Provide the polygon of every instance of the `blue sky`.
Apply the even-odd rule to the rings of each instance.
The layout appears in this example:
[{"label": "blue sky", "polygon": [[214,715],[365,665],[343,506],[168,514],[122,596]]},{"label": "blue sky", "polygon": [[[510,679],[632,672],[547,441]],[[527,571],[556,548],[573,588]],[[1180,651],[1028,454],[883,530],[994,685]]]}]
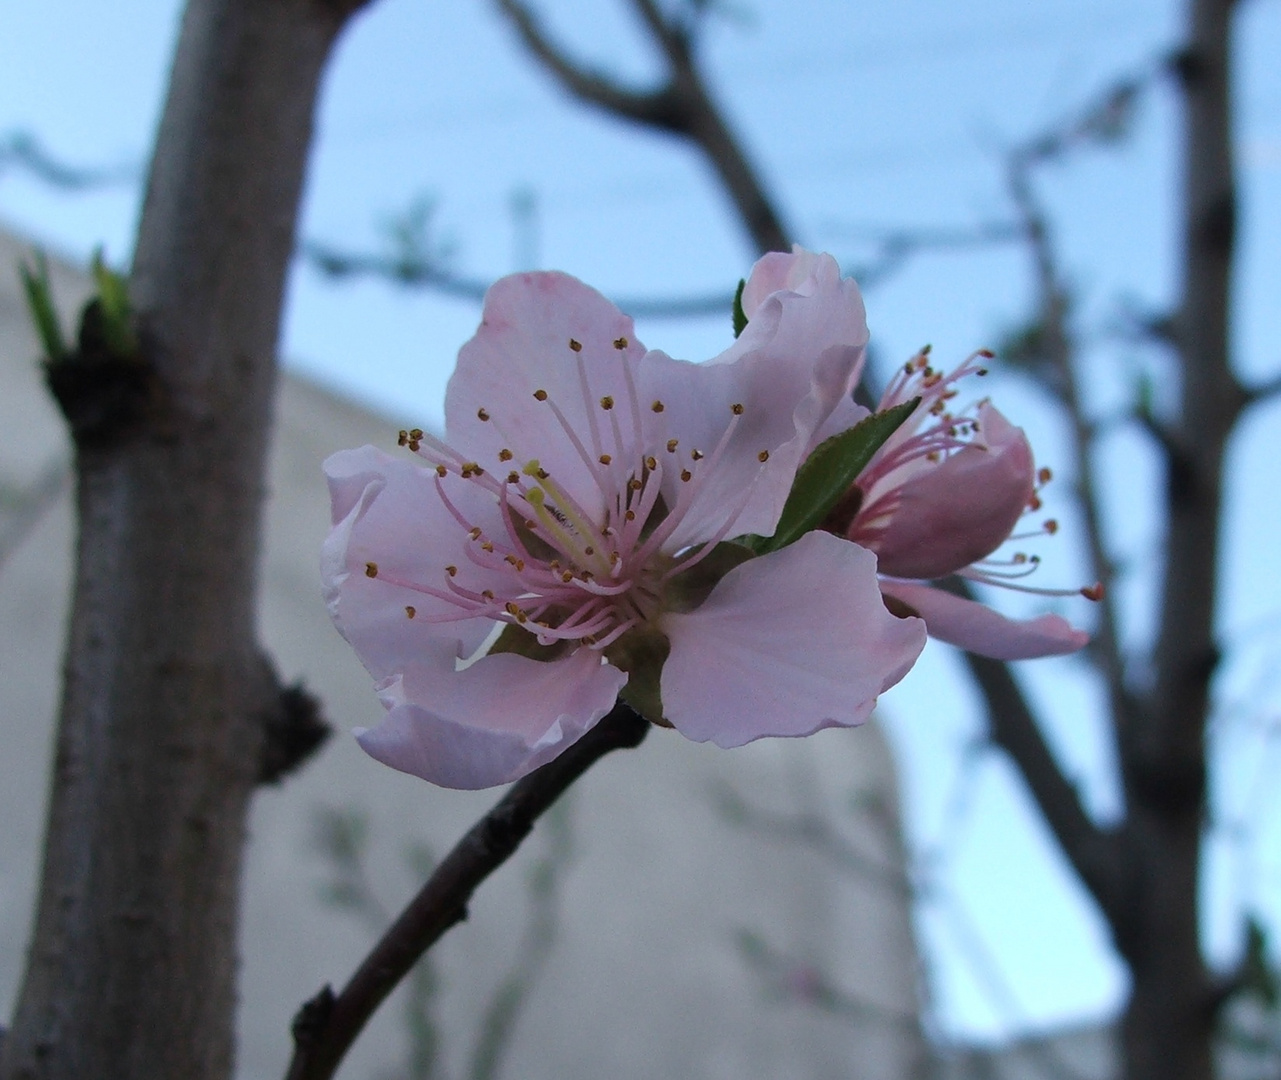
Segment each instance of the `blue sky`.
[{"label": "blue sky", "polygon": [[[752,262],[749,243],[702,160],[675,140],[625,126],[566,101],[524,56],[490,4],[377,0],[342,41],[324,91],[302,225],[303,236],[360,249],[380,245],[383,226],[420,196],[434,201],[433,221],[459,273],[490,279],[529,262],[573,272],[614,297],[662,297],[728,291]],[[962,6],[935,0],[815,0],[787,5],[727,0],[704,45],[709,80],[801,240],[857,265],[870,231],[914,226],[965,227],[1011,216],[1001,187],[1000,150],[1062,118],[1113,78],[1150,65],[1178,41],[1182,5],[1165,0],[989,0]],[[919,919],[943,1031],[979,1038],[1106,1015],[1124,996],[1124,975],[1106,947],[1106,932],[1047,839],[1009,765],[994,753],[971,751],[982,725],[953,655],[934,645],[914,674],[883,701],[904,767],[909,831],[919,852],[944,847]],[[1281,514],[1272,464],[1281,415],[1276,403],[1250,416],[1233,446],[1221,630],[1232,652],[1218,689],[1229,705],[1216,722],[1216,808],[1223,821],[1250,826],[1215,834],[1207,879],[1207,938],[1214,957],[1231,957],[1242,906],[1259,908],[1281,927],[1281,805],[1260,777],[1277,773],[1281,690],[1271,673],[1281,644],[1281,582],[1275,552]],[[1168,375],[1152,350],[1107,339],[1126,306],[1158,310],[1174,297],[1176,98],[1160,83],[1142,99],[1133,136],[1118,148],[1086,151],[1043,172],[1040,190],[1056,216],[1058,244],[1080,300],[1091,406],[1101,413],[1123,405],[1141,372],[1155,381],[1158,400]],[[62,0],[10,3],[0,33],[0,131],[33,130],[55,156],[86,165],[142,164],[158,114],[179,10],[176,0],[135,0],[127,8]],[[476,327],[477,305],[366,281],[337,286],[300,266],[291,285],[283,349],[290,365],[386,411],[393,424],[439,424],[444,385],[458,347]],[[1281,1],[1248,0],[1239,16],[1239,147],[1244,220],[1234,342],[1241,372],[1258,378],[1281,371],[1276,319],[1281,282]],[[1025,313],[1030,290],[1024,253],[1011,245],[919,257],[866,295],[878,355],[894,362],[928,341],[944,362],[994,342]],[[0,173],[0,219],[61,251],[83,258],[100,242],[116,262],[128,258],[140,190],[136,183],[74,196],[53,191],[13,167]],[[1125,430],[1104,443],[1110,540],[1126,565],[1124,638],[1135,645],[1148,633],[1159,524],[1150,511],[1155,467],[1149,447]],[[1051,739],[1099,815],[1117,812],[1111,761],[1079,661],[1027,664],[1022,673],[1046,706]],[[643,85],[661,69],[620,0],[540,0],[551,31],[585,61]],[[1043,549],[1045,584],[1079,583],[1061,422],[1038,389],[1016,374],[1000,374],[986,387],[1063,478],[1048,493],[1065,530]],[[643,342],[692,359],[715,355],[729,339],[725,317],[638,322]],[[517,230],[511,204],[522,194],[536,205],[535,236]]]}]

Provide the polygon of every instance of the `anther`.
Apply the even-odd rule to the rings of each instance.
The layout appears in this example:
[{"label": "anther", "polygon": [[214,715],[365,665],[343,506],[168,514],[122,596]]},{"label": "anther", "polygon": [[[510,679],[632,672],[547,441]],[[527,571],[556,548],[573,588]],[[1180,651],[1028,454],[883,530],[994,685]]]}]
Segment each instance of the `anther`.
[{"label": "anther", "polygon": [[977,351],[977,355],[986,359],[994,359],[995,354],[989,349],[984,348]]},{"label": "anther", "polygon": [[613,345],[616,350],[625,350],[628,346],[628,340],[625,336],[621,336],[614,340]]},{"label": "anther", "polygon": [[611,464],[612,458],[611,454],[606,453],[602,453],[599,457],[600,464],[607,466]]},{"label": "anther", "polygon": [[667,452],[672,453],[676,451],[678,444],[678,440],[674,438],[667,440],[666,447]]},{"label": "anther", "polygon": [[448,475],[448,468],[443,464],[437,464],[435,470],[438,476],[443,478]]},{"label": "anther", "polygon": [[665,407],[661,400],[655,400],[651,406],[651,410],[655,413],[660,413],[664,411]]},{"label": "anther", "polygon": [[482,407],[477,410],[477,418],[483,422],[490,420],[490,414]]},{"label": "anther", "polygon": [[695,448],[690,451],[690,456],[692,460],[697,461],[702,460],[705,456],[701,450]]},{"label": "anther", "polygon": [[504,462],[512,460],[514,456],[513,452],[507,448],[501,448],[498,454],[499,460]]},{"label": "anther", "polygon": [[492,553],[494,550],[494,544],[490,541],[486,540],[481,543],[482,549],[488,553]]},{"label": "anther", "polygon": [[692,477],[692,473],[687,469],[683,469],[680,475],[680,479],[684,482],[689,482]]},{"label": "anther", "polygon": [[657,469],[657,462],[655,457],[651,456],[647,456],[644,460],[645,466],[648,470],[653,471]]},{"label": "anther", "polygon": [[415,428],[408,431],[408,436],[411,441],[419,441],[423,438],[424,434],[422,429]]},{"label": "anther", "polygon": [[1054,519],[1049,519],[1044,522],[1043,527],[1047,534],[1054,535],[1058,529],[1058,522]]},{"label": "anther", "polygon": [[542,389],[536,389],[533,394],[534,398],[539,401],[547,401],[548,395],[546,391]]},{"label": "anther", "polygon": [[408,431],[404,429],[399,431],[398,436],[397,445],[401,447],[406,446],[409,440],[408,437]]},{"label": "anther", "polygon": [[453,565],[447,565],[445,568],[447,574],[451,577],[453,577],[457,575],[458,570],[457,566]]},{"label": "anther", "polygon": [[584,548],[584,556],[590,557],[595,554],[594,547],[589,545]]},{"label": "anther", "polygon": [[1048,483],[1052,478],[1052,472],[1050,468],[1046,467],[1042,467],[1037,473],[1038,482],[1043,485]]},{"label": "anther", "polygon": [[731,412],[735,415],[742,415],[746,409],[742,403],[735,403],[731,405]]},{"label": "anther", "polygon": [[635,511],[631,509],[627,509],[624,514],[625,520],[629,521],[633,521],[636,519],[636,515]]},{"label": "anther", "polygon": [[1081,595],[1090,600],[1097,602],[1102,600],[1105,594],[1105,589],[1102,582],[1096,582],[1094,585],[1081,588],[1080,591]]},{"label": "anther", "polygon": [[600,406],[607,411],[611,410],[614,406],[614,400],[612,396],[606,395],[600,399]]},{"label": "anther", "polygon": [[520,479],[519,474],[513,470],[507,474],[506,482],[509,484],[518,484]]},{"label": "anther", "polygon": [[367,562],[365,565],[365,573],[368,578],[376,578],[378,574],[378,567],[376,563],[372,562]]},{"label": "anther", "polygon": [[759,462],[764,463],[768,460],[770,455],[768,450],[763,450],[759,452],[757,456]]},{"label": "anther", "polygon": [[633,476],[628,482],[628,488],[632,491],[640,491],[643,487],[643,482]]},{"label": "anther", "polygon": [[484,599],[492,601],[495,599],[495,595],[493,591],[489,589],[484,589],[481,594]]},{"label": "anther", "polygon": [[473,527],[468,533],[469,538],[472,540],[478,540],[482,533],[481,527]]},{"label": "anther", "polygon": [[581,352],[583,347],[581,343],[575,339],[571,338],[569,340],[569,348],[576,353]]},{"label": "anther", "polygon": [[408,619],[414,619],[416,615],[416,608],[411,605],[406,605],[405,610]]}]

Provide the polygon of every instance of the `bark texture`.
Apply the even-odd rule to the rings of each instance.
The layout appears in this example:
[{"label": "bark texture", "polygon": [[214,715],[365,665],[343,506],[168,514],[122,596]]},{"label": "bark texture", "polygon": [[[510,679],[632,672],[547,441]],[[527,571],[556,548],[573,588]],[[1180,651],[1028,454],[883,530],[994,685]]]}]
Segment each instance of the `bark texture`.
[{"label": "bark texture", "polygon": [[254,613],[263,481],[280,313],[320,74],[338,32],[358,4],[301,0],[191,0],[185,13],[148,185],[131,282],[139,345],[129,357],[97,356],[85,334],[78,354],[53,360],[49,375],[76,437],[79,534],[63,692],[35,933],[17,1011],[0,1058],[2,1080],[212,1080],[232,1075],[237,905],[246,810],[261,768],[266,723],[279,712],[278,687],[254,640]]}]

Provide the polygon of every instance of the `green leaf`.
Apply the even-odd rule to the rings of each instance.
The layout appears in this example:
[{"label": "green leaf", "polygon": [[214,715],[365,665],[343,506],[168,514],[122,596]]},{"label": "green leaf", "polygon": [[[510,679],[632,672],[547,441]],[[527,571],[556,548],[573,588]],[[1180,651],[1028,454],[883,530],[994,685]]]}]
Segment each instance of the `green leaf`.
[{"label": "green leaf", "polygon": [[108,349],[115,355],[123,357],[132,355],[136,350],[136,340],[131,323],[131,311],[125,278],[108,267],[99,248],[95,251],[91,266],[92,274],[98,289],[98,298],[102,318],[101,331]]},{"label": "green leaf", "polygon": [[779,550],[821,525],[835,507],[846,497],[855,481],[876,452],[920,404],[920,397],[869,416],[853,427],[826,440],[816,448],[799,470],[786,502],[777,528],[772,536],[747,538],[745,543],[760,555]]},{"label": "green leaf", "polygon": [[736,339],[740,336],[748,321],[742,306],[742,297],[746,283],[746,279],[740,279],[733,301],[733,332]]},{"label": "green leaf", "polygon": [[47,261],[43,252],[37,251],[34,256],[34,267],[21,263],[19,268],[31,316],[47,358],[52,361],[60,359],[69,352],[61,331],[49,284]]}]

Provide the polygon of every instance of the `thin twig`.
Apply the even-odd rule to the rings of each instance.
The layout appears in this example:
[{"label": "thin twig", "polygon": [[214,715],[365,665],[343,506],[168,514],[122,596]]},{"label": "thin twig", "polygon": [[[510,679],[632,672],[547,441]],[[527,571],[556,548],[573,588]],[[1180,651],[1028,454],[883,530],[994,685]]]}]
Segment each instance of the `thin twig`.
[{"label": "thin twig", "polygon": [[638,746],[650,725],[621,701],[596,727],[557,758],[516,783],[492,809],[466,833],[384,935],[336,997],[328,985],[302,1006],[293,1024],[295,1051],[285,1080],[328,1080],[376,1009],[431,945],[453,926],[466,918],[468,901],[477,887],[515,852],[540,815],[597,760],[613,750]]}]

